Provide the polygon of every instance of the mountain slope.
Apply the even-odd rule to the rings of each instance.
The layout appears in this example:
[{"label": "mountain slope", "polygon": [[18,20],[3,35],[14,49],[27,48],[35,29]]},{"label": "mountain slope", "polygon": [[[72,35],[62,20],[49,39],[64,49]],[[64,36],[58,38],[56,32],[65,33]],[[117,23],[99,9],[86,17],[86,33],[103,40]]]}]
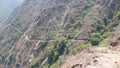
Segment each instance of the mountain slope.
[{"label": "mountain slope", "polygon": [[0,31],[0,58],[1,56],[0,63],[1,67],[8,68],[40,68],[38,67],[43,68],[47,67],[50,68],[55,68],[59,66],[63,62],[64,58],[64,56],[72,55],[82,50],[87,47],[96,46],[104,46],[108,45],[112,38],[117,38],[115,37],[119,35],[118,29],[119,30],[120,11],[119,6],[120,8],[120,1],[118,0],[105,0],[107,1],[101,0],[43,0],[45,1],[39,0],[25,0],[24,3],[13,12],[15,14],[8,18],[8,20],[4,22],[9,24],[4,24],[1,30]]}]

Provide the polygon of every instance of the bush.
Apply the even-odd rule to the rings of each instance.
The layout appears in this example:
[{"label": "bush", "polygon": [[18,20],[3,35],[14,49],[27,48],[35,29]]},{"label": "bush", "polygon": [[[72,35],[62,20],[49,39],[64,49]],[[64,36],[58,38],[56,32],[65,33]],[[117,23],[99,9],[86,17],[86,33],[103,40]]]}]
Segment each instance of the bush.
[{"label": "bush", "polygon": [[98,45],[100,42],[100,38],[94,37],[89,39],[91,40],[90,41],[93,46],[96,45]]},{"label": "bush", "polygon": [[53,42],[51,51],[49,51],[48,56],[48,62],[50,65],[54,63],[59,59],[60,55],[62,55],[64,53],[66,46],[67,43],[66,40],[57,40],[59,41],[55,41]]},{"label": "bush", "polygon": [[14,63],[16,59],[16,54],[12,53],[8,56],[7,60],[8,64]]},{"label": "bush", "polygon": [[118,19],[120,20],[120,15],[118,15]]},{"label": "bush", "polygon": [[47,41],[43,41],[38,45],[40,45],[39,50],[40,51],[42,51],[48,44],[48,42]]},{"label": "bush", "polygon": [[42,58],[40,58],[36,60],[30,64],[30,68],[34,68],[39,67],[39,65],[45,60],[45,56],[47,55],[43,55]]}]

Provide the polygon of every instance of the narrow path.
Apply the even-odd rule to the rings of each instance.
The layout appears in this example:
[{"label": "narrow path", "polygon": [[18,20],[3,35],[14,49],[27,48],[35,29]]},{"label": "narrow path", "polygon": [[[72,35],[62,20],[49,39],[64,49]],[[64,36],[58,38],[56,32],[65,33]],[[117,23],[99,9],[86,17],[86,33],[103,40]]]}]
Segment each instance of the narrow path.
[{"label": "narrow path", "polygon": [[33,50],[36,50],[40,47],[38,47],[40,42],[42,41],[40,39],[36,44]]}]

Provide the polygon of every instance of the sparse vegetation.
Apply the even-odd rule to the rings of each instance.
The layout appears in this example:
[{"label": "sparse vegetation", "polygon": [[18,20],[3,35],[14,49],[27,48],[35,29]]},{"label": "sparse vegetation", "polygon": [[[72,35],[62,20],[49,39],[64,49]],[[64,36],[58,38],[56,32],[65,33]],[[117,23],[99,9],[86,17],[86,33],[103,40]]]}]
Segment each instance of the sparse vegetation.
[{"label": "sparse vegetation", "polygon": [[16,58],[16,54],[12,53],[8,56],[7,61],[9,65],[10,65],[10,64],[15,62]]},{"label": "sparse vegetation", "polygon": [[42,56],[42,58],[39,58],[35,60],[35,61],[30,64],[30,68],[34,68],[39,67],[42,62],[43,60],[44,62],[45,56],[46,55]]},{"label": "sparse vegetation", "polygon": [[71,55],[81,51],[82,50],[86,48],[89,48],[91,45],[91,43],[83,43],[85,44],[81,44],[75,47],[70,50],[69,55]]},{"label": "sparse vegetation", "polygon": [[[10,24],[5,24],[7,25],[3,26],[5,28],[0,29],[0,37],[1,35],[0,44],[0,60],[1,64],[8,66],[7,64],[8,64],[14,67],[18,62],[20,62],[20,66],[29,66],[29,63],[31,68],[57,68],[58,64],[57,63],[61,56],[66,55],[72,55],[86,48],[94,46],[107,46],[107,44],[111,38],[110,38],[118,28],[115,27],[119,25],[120,19],[120,11],[118,10],[110,11],[108,10],[113,10],[113,8],[117,7],[119,8],[120,6],[115,4],[114,7],[111,3],[106,4],[106,0],[104,3],[100,0],[61,0],[53,1],[46,3],[46,0],[42,0],[43,2],[39,0],[30,0],[29,2],[25,1],[26,3],[22,5],[21,6],[19,14],[17,13],[9,20]],[[105,6],[109,4],[109,8],[105,8],[108,6]],[[45,8],[41,7],[41,5],[46,7]],[[4,38],[1,37],[4,36]],[[41,3],[38,2],[40,1]],[[9,52],[14,52],[12,53]]]},{"label": "sparse vegetation", "polygon": [[52,44],[52,50],[48,52],[48,62],[50,65],[56,62],[59,58],[59,56],[63,54],[65,50],[67,42],[66,40],[61,40],[57,41],[54,41]]},{"label": "sparse vegetation", "polygon": [[44,41],[39,44],[40,45],[39,50],[40,51],[42,51],[48,44],[48,42],[46,41]]}]

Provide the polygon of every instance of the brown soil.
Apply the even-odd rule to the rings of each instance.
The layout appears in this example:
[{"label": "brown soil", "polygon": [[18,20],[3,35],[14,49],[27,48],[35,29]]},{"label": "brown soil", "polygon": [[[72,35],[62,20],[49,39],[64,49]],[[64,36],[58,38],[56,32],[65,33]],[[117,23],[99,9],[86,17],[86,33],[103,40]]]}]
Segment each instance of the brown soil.
[{"label": "brown soil", "polygon": [[79,53],[77,53],[77,54],[67,58],[65,63],[62,64],[60,68],[120,68],[120,51],[116,50],[115,50],[111,47],[93,47],[89,48]]}]

